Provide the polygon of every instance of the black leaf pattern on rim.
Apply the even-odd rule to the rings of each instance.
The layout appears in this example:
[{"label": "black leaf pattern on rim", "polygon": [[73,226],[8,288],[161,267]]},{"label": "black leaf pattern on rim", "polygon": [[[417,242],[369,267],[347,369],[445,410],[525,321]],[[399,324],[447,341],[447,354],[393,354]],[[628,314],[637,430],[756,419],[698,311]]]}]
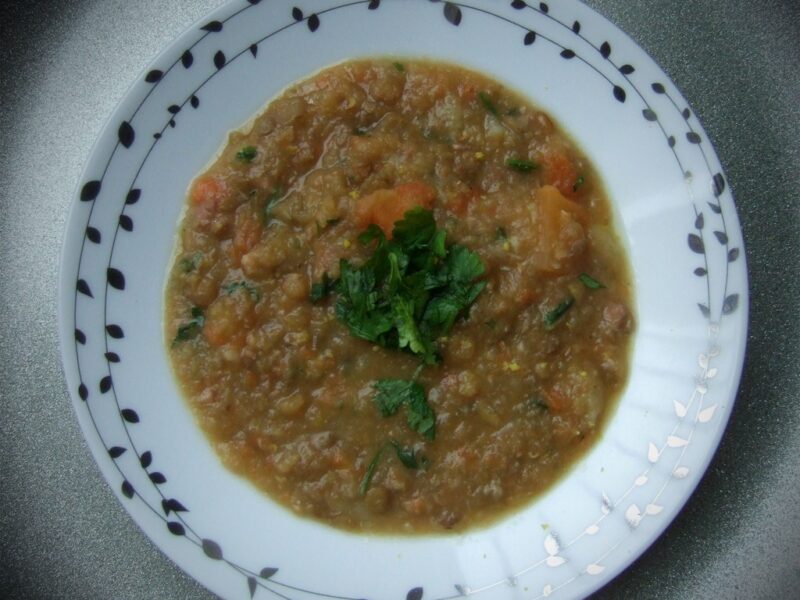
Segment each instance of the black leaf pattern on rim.
[{"label": "black leaf pattern on rim", "polygon": [[210,558],[214,560],[221,560],[223,557],[223,553],[221,547],[217,543],[212,540],[208,539],[202,539],[202,548],[205,554]]},{"label": "black leaf pattern on rim", "polygon": [[125,203],[128,205],[132,205],[139,201],[141,194],[141,190],[136,188],[130,190],[127,195]]},{"label": "black leaf pattern on rim", "polygon": [[689,108],[687,107],[686,109],[685,107],[681,113],[681,114],[684,119],[687,120],[690,118],[691,114],[691,112]]},{"label": "black leaf pattern on rim", "polygon": [[74,333],[75,339],[75,340],[78,344],[85,345],[87,340],[86,336],[85,335],[81,330],[76,328]]},{"label": "black leaf pattern on rim", "polygon": [[101,232],[97,229],[93,227],[89,226],[86,230],[86,235],[89,240],[93,243],[98,244],[101,242]]},{"label": "black leaf pattern on rim", "polygon": [[571,59],[575,57],[576,55],[574,51],[570,49],[565,48],[560,52],[560,56],[565,59]]},{"label": "black leaf pattern on rim", "polygon": [[133,143],[135,139],[135,132],[133,128],[129,122],[123,121],[120,126],[118,130],[118,138],[121,144],[126,148],[130,148]]},{"label": "black leaf pattern on rim", "polygon": [[725,298],[722,308],[722,314],[726,315],[730,314],[735,311],[738,306],[739,300],[739,294],[731,294]]},{"label": "black leaf pattern on rim", "polygon": [[200,103],[199,99],[196,95],[192,95],[190,99],[190,104],[193,109],[197,109],[199,107]]},{"label": "black leaf pattern on rim", "polygon": [[120,413],[123,419],[127,422],[133,424],[139,423],[140,421],[138,414],[132,409],[127,408],[121,410]]},{"label": "black leaf pattern on rim", "polygon": [[89,286],[87,282],[83,279],[78,279],[76,287],[77,291],[86,296],[93,298],[93,295]]},{"label": "black leaf pattern on rim", "polygon": [[407,592],[406,600],[421,600],[423,597],[424,591],[422,587],[416,587]]},{"label": "black leaf pattern on rim", "polygon": [[106,331],[110,337],[116,339],[120,339],[124,338],[124,332],[122,328],[118,325],[114,324],[110,324],[106,326]]},{"label": "black leaf pattern on rim", "polygon": [[110,375],[102,377],[99,383],[99,389],[102,394],[107,393],[111,389],[112,385],[112,379]]},{"label": "black leaf pattern on rim", "polygon": [[166,483],[167,479],[162,473],[158,472],[148,473],[149,478],[154,484],[158,485]]},{"label": "black leaf pattern on rim", "polygon": [[168,530],[174,535],[181,536],[185,535],[185,528],[181,523],[173,521],[168,521],[167,526]]},{"label": "black leaf pattern on rim", "polygon": [[247,582],[250,595],[251,598],[254,598],[257,588],[257,582],[255,578],[251,576],[247,577]]},{"label": "black leaf pattern on rim", "polygon": [[690,131],[686,133],[686,138],[690,143],[695,144],[700,144],[702,140],[700,136],[697,132],[693,131]]},{"label": "black leaf pattern on rim", "polygon": [[571,30],[572,28],[573,33],[578,34],[579,34],[581,30],[581,26],[580,22],[576,20],[573,24]]},{"label": "black leaf pattern on rim", "polygon": [[80,194],[80,200],[84,202],[89,201],[95,200],[99,194],[102,186],[101,181],[97,180],[93,180],[86,183],[83,187]]},{"label": "black leaf pattern on rim", "polygon": [[264,579],[269,579],[273,576],[278,572],[278,568],[264,568],[260,571],[259,576]]},{"label": "black leaf pattern on rim", "polygon": [[308,28],[312,33],[316,31],[319,27],[320,23],[320,20],[316,12],[308,17],[307,24]]},{"label": "black leaf pattern on rim", "polygon": [[665,87],[661,83],[655,82],[656,83],[652,83],[651,87],[654,92],[658,94],[664,94],[666,90],[665,91]]},{"label": "black leaf pattern on rim", "polygon": [[628,64],[625,64],[619,67],[619,71],[624,75],[628,75],[632,74],[635,70],[635,69],[632,65]]},{"label": "black leaf pattern on rim", "polygon": [[699,277],[705,276],[707,274],[707,270],[705,268],[699,267],[694,270],[694,274]]},{"label": "black leaf pattern on rim", "polygon": [[714,234],[720,244],[724,245],[728,243],[728,237],[726,233],[722,231],[714,231]]},{"label": "black leaf pattern on rim", "polygon": [[702,230],[704,226],[704,217],[703,213],[699,213],[696,218],[695,223],[695,228],[699,230]]},{"label": "black leaf pattern on rim", "polygon": [[725,189],[725,180],[722,174],[718,172],[713,177],[713,181],[714,193],[715,197],[719,197]]},{"label": "black leaf pattern on rim", "polygon": [[380,6],[380,0],[370,0],[368,7],[369,10],[375,10],[379,8]]},{"label": "black leaf pattern on rim", "polygon": [[701,312],[704,316],[708,318],[710,315],[710,309],[705,304],[699,303],[698,302],[698,306]]},{"label": "black leaf pattern on rim", "polygon": [[675,137],[671,135],[668,138],[668,144],[670,148],[673,148],[675,146],[676,142]]},{"label": "black leaf pattern on rim", "polygon": [[462,13],[460,8],[454,4],[449,2],[445,2],[443,10],[443,14],[448,22],[455,26],[459,26],[461,22],[462,18]]},{"label": "black leaf pattern on rim", "polygon": [[647,120],[652,122],[658,120],[657,114],[651,109],[649,108],[645,108],[642,112],[643,117]]},{"label": "black leaf pattern on rim", "polygon": [[122,481],[121,490],[123,495],[129,499],[133,498],[135,491],[132,485],[126,480]]},{"label": "black leaf pattern on rim", "polygon": [[112,459],[116,459],[126,452],[126,448],[117,446],[115,446],[108,449],[109,454]]},{"label": "black leaf pattern on rim", "polygon": [[254,58],[256,58],[258,53],[258,45],[254,43],[249,48],[249,50],[251,54]]},{"label": "black leaf pattern on rim", "polygon": [[133,231],[133,221],[130,216],[122,214],[119,218],[119,224],[122,229],[128,232]]},{"label": "black leaf pattern on rim", "polygon": [[147,469],[151,465],[152,461],[152,454],[150,451],[146,451],[139,457],[140,464],[142,468]]},{"label": "black leaf pattern on rim", "polygon": [[698,235],[694,234],[688,234],[688,245],[691,250],[696,253],[701,254],[705,254],[705,247],[702,239]]},{"label": "black leaf pattern on rim", "polygon": [[178,513],[179,512],[188,512],[188,509],[180,502],[176,499],[173,498],[169,499],[162,499],[162,508],[167,516],[169,516],[170,512]]},{"label": "black leaf pattern on rim", "polygon": [[217,20],[213,20],[202,27],[200,29],[208,32],[215,33],[222,31],[223,27],[223,23]]},{"label": "black leaf pattern on rim", "polygon": [[181,62],[183,67],[187,69],[191,67],[194,61],[194,57],[190,50],[187,49],[181,56]]},{"label": "black leaf pattern on rim", "polygon": [[611,53],[611,47],[609,43],[610,42],[604,41],[601,46],[600,49],[601,56],[606,59],[608,59]]},{"label": "black leaf pattern on rim", "polygon": [[519,10],[527,7],[527,3],[522,0],[513,0],[511,4],[512,8]]},{"label": "black leaf pattern on rim", "polygon": [[181,108],[179,105],[175,104],[168,106],[168,112],[174,115],[180,112]]},{"label": "black leaf pattern on rim", "polygon": [[87,386],[85,384],[81,383],[78,388],[79,397],[85,402],[88,398],[89,394]]},{"label": "black leaf pattern on rim", "polygon": [[714,203],[709,202],[707,203],[711,209],[714,213],[719,214],[721,213],[721,208],[718,204],[714,204]]},{"label": "black leaf pattern on rim", "polygon": [[540,11],[546,14],[549,12],[549,7],[546,3],[542,2],[539,5]]},{"label": "black leaf pattern on rim", "polygon": [[121,291],[125,289],[125,280],[124,276],[122,272],[115,268],[109,267],[107,270],[107,276],[108,282],[112,287]]},{"label": "black leaf pattern on rim", "polygon": [[119,363],[120,359],[119,355],[113,352],[106,352],[104,355],[107,361],[111,363]]},{"label": "black leaf pattern on rim", "polygon": [[156,69],[149,71],[145,77],[145,81],[149,83],[155,83],[161,80],[163,76],[163,72],[161,70]]},{"label": "black leaf pattern on rim", "polygon": [[300,21],[302,20],[304,16],[302,10],[297,7],[293,7],[292,12],[292,16],[296,21]]},{"label": "black leaf pattern on rim", "polygon": [[523,42],[526,46],[530,45],[534,43],[536,39],[536,33],[533,31],[528,31],[525,36]]},{"label": "black leaf pattern on rim", "polygon": [[154,133],[153,136],[153,138],[157,140],[161,139],[162,136],[161,133]]},{"label": "black leaf pattern on rim", "polygon": [[739,248],[733,248],[728,251],[727,259],[729,263],[736,261],[738,259],[740,252]]},{"label": "black leaf pattern on rim", "polygon": [[626,102],[626,94],[625,90],[621,87],[616,84],[613,88],[613,94],[616,100],[622,103]]},{"label": "black leaf pattern on rim", "polygon": [[213,60],[215,66],[218,70],[223,68],[226,63],[226,57],[224,53],[220,50],[215,53]]}]

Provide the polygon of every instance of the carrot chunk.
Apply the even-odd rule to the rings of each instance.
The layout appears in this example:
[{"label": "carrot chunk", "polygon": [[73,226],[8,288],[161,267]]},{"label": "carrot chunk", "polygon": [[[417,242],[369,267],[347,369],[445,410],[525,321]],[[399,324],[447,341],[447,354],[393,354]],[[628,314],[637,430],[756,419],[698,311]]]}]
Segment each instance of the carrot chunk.
[{"label": "carrot chunk", "polygon": [[402,218],[407,211],[417,206],[430,209],[436,197],[436,193],[434,189],[423,182],[418,181],[400,185],[394,188],[378,190],[360,199],[356,207],[356,222],[361,227],[366,227],[371,224],[377,224],[386,234],[390,239],[394,223]]}]

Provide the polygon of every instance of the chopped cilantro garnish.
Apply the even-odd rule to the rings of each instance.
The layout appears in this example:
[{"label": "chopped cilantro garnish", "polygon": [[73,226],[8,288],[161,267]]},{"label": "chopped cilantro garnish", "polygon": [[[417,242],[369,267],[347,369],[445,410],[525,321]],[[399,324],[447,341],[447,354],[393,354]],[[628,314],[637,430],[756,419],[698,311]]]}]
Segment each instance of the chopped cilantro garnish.
[{"label": "chopped cilantro garnish", "polygon": [[252,146],[246,146],[236,153],[236,159],[243,162],[250,162],[254,160],[257,155],[257,149]]},{"label": "chopped cilantro garnish", "polygon": [[594,289],[600,289],[606,287],[602,283],[598,281],[586,273],[582,273],[579,277],[579,279],[587,288]]},{"label": "chopped cilantro garnish", "polygon": [[190,312],[192,319],[180,326],[173,341],[173,345],[177,344],[177,343],[190,340],[196,337],[200,332],[204,324],[204,312],[198,307],[192,307]]},{"label": "chopped cilantro garnish", "polygon": [[498,227],[495,232],[495,239],[499,241],[505,241],[509,238],[508,237],[506,230],[502,227]]},{"label": "chopped cilantro garnish", "polygon": [[268,198],[264,209],[264,213],[265,217],[270,218],[273,210],[281,200],[283,196],[283,192],[282,188],[278,187],[270,194]]},{"label": "chopped cilantro garnish", "polygon": [[513,158],[509,158],[506,162],[506,166],[513,170],[524,173],[528,173],[539,167],[536,163],[532,161],[527,159]]},{"label": "chopped cilantro garnish", "polygon": [[353,130],[353,134],[357,136],[366,136],[368,132],[368,129],[360,127],[355,127]]},{"label": "chopped cilantro garnish", "polygon": [[359,492],[362,496],[365,495],[370,486],[377,467],[384,451],[385,447],[381,447],[376,453],[370,462],[359,486]]},{"label": "chopped cilantro garnish", "polygon": [[418,383],[413,381],[394,379],[381,379],[376,382],[375,386],[376,392],[375,401],[382,416],[387,417],[395,415],[402,406],[406,406],[408,423],[411,428],[430,440],[435,439],[435,413],[426,400],[424,388]]},{"label": "chopped cilantro garnish", "polygon": [[202,257],[201,253],[198,252],[193,254],[190,256],[182,258],[180,262],[180,266],[183,273],[187,274],[193,272],[197,267]]},{"label": "chopped cilantro garnish", "polygon": [[336,284],[336,280],[331,280],[328,274],[324,273],[320,282],[312,284],[310,294],[310,299],[313,304],[328,296]]},{"label": "chopped cilantro garnish", "polygon": [[405,467],[409,469],[416,469],[422,466],[423,468],[427,466],[428,460],[424,457],[418,455],[412,447],[404,447],[395,441],[390,442],[395,450],[398,458]]},{"label": "chopped cilantro garnish", "polygon": [[260,291],[253,285],[245,281],[234,281],[227,284],[222,288],[225,293],[230,295],[240,289],[247,291],[256,301],[260,300]]},{"label": "chopped cilantro garnish", "polygon": [[399,62],[394,62],[393,65],[396,70],[401,73],[405,72],[405,68],[403,64]]},{"label": "chopped cilantro garnish", "polygon": [[578,189],[585,183],[585,179],[583,175],[579,175],[576,180],[572,187],[573,191],[573,192],[577,192]]},{"label": "chopped cilantro garnish", "polygon": [[547,313],[544,318],[545,329],[552,329],[573,305],[574,303],[574,299],[570,297],[560,303],[552,310]]},{"label": "chopped cilantro garnish", "polygon": [[390,241],[379,227],[372,225],[358,237],[362,244],[375,243],[374,253],[362,266],[356,266],[347,260],[340,261],[340,277],[334,288],[338,295],[335,307],[337,317],[348,326],[352,334],[385,347],[404,350],[420,356],[428,365],[439,361],[435,340],[449,331],[458,317],[464,313],[485,287],[485,282],[475,280],[484,274],[485,268],[477,254],[460,245],[445,246],[446,232],[437,229],[431,211],[418,207],[407,212],[402,220],[395,223]]},{"label": "chopped cilantro garnish", "polygon": [[481,102],[484,107],[489,113],[495,117],[499,118],[500,114],[497,108],[493,102],[489,94],[485,91],[481,91],[479,94],[479,98]]}]

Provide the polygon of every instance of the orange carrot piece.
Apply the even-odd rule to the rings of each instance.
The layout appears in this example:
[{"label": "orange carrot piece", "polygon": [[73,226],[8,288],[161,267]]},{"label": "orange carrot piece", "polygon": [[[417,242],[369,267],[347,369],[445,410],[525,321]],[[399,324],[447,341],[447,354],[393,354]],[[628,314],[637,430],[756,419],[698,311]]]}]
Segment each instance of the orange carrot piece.
[{"label": "orange carrot piece", "polygon": [[378,190],[360,199],[356,207],[356,222],[361,227],[365,227],[371,224],[377,224],[390,239],[392,231],[395,222],[402,219],[406,212],[417,206],[429,209],[436,197],[436,193],[433,188],[422,182],[418,181],[400,185],[394,188]]},{"label": "orange carrot piece", "polygon": [[542,160],[545,175],[547,182],[556,187],[566,198],[573,198],[576,194],[574,187],[578,177],[577,169],[571,159],[563,152],[556,151],[544,156]]}]

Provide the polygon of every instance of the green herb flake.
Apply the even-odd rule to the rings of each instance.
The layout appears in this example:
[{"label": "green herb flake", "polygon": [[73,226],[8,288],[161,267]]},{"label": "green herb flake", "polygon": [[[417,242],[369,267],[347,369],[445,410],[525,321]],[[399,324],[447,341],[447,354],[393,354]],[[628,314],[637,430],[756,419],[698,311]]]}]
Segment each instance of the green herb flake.
[{"label": "green herb flake", "polygon": [[353,134],[360,137],[366,136],[368,132],[368,128],[356,127],[353,130]]},{"label": "green herb flake", "polygon": [[506,162],[506,166],[511,169],[518,172],[523,173],[528,173],[538,168],[538,165],[534,162],[530,160],[526,159],[514,158],[509,158]]},{"label": "green herb flake", "polygon": [[195,271],[199,264],[202,258],[202,254],[198,252],[191,255],[192,256],[185,257],[180,260],[180,265],[181,271],[185,274]]},{"label": "green herb flake", "polygon": [[242,162],[252,162],[257,155],[257,149],[253,146],[246,146],[236,153],[236,159]]},{"label": "green herb flake", "polygon": [[391,443],[395,450],[397,457],[404,466],[409,469],[416,469],[420,467],[425,457],[419,457],[413,448],[409,447],[404,447],[393,440]]},{"label": "green herb flake", "polygon": [[495,117],[499,118],[500,114],[497,108],[493,102],[489,94],[485,91],[481,91],[479,94],[479,98],[481,102],[484,107],[489,113]]},{"label": "green herb flake", "polygon": [[544,325],[547,330],[554,328],[561,319],[574,304],[574,299],[570,297],[559,304],[552,310],[546,313],[544,319]]},{"label": "green herb flake", "polygon": [[580,187],[584,185],[585,181],[585,179],[583,175],[579,175],[576,180],[572,187],[573,191],[573,192],[577,192]]},{"label": "green herb flake", "polygon": [[578,278],[587,288],[594,289],[601,289],[606,287],[603,284],[586,273],[582,273]]},{"label": "green herb flake", "polygon": [[503,242],[508,240],[508,236],[506,230],[502,227],[498,227],[495,232],[495,238],[497,241],[501,241]]},{"label": "green herb flake", "polygon": [[394,62],[393,65],[396,70],[401,73],[405,72],[405,68],[403,64],[399,62]]},{"label": "green herb flake", "polygon": [[243,290],[248,292],[257,303],[260,299],[261,295],[259,290],[254,286],[248,282],[244,281],[234,281],[225,285],[222,289],[224,293],[229,295],[234,293],[238,290]]},{"label": "green herb flake", "polygon": [[193,339],[200,333],[204,324],[204,314],[201,308],[195,306],[191,308],[190,314],[192,319],[178,327],[175,337],[173,341],[173,346],[179,343]]},{"label": "green herb flake", "polygon": [[310,302],[315,303],[327,297],[333,289],[336,283],[336,280],[332,280],[326,271],[323,275],[320,281],[312,284],[310,292]]},{"label": "green herb flake", "polygon": [[424,388],[418,383],[413,381],[394,379],[381,379],[376,382],[375,387],[377,393],[374,399],[382,416],[387,417],[395,415],[402,406],[406,406],[408,424],[412,429],[430,440],[435,439],[435,413],[428,403],[425,394]]},{"label": "green herb flake", "polygon": [[282,199],[284,194],[282,188],[278,187],[271,193],[267,199],[266,204],[264,209],[264,213],[265,217],[270,218],[274,209]]},{"label": "green herb flake", "polygon": [[370,486],[377,467],[380,461],[385,448],[382,448],[377,451],[370,462],[359,486],[359,492],[362,496],[366,494]]}]

